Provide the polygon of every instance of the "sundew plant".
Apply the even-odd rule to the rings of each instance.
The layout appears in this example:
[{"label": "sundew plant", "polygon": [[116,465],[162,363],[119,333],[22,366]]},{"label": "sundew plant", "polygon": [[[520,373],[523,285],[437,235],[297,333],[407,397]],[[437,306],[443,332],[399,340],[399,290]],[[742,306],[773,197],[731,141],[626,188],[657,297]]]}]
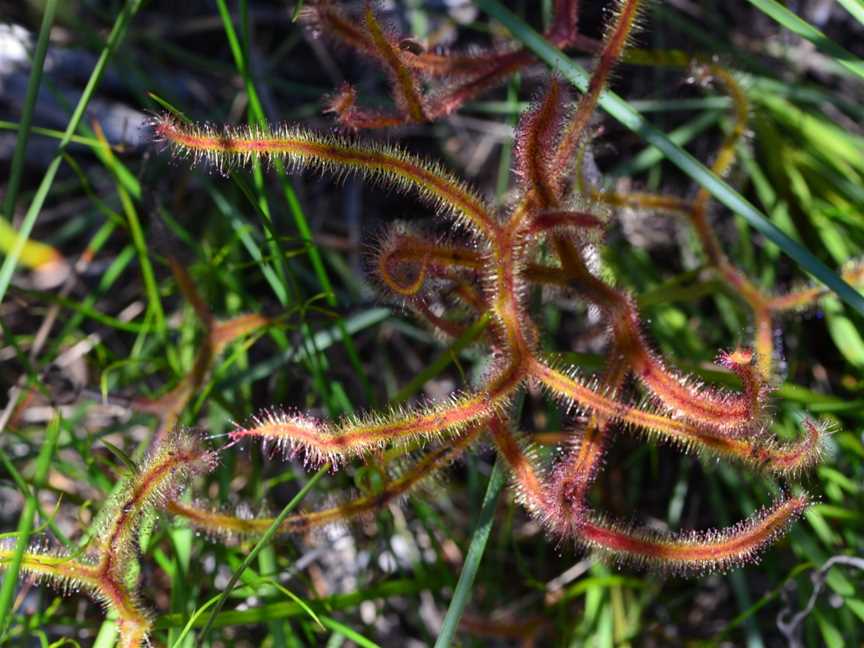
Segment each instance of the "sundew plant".
[{"label": "sundew plant", "polygon": [[[521,17],[493,0],[476,3],[490,19],[467,24],[427,7],[316,0],[290,10],[218,0],[218,55],[211,39],[161,40],[166,18],[154,9],[135,47],[201,75],[232,75],[235,96],[214,90],[209,103],[160,79],[158,67],[125,61],[147,84],[133,83],[149,114],[138,146],[116,144],[98,119],[84,120],[85,92],[20,228],[1,229],[9,253],[0,275],[12,318],[3,327],[10,357],[22,366],[3,416],[7,481],[24,496],[17,526],[0,546],[2,633],[11,642],[34,636],[106,645],[383,645],[397,641],[607,645],[680,639],[837,644],[860,633],[864,604],[855,594],[860,548],[861,411],[855,398],[864,361],[860,196],[864,165],[856,123],[864,63],[773,0],[757,0],[704,15],[718,24],[737,11],[774,30],[790,29],[820,57],[819,82],[797,85],[765,63],[788,55],[770,50],[736,54],[693,18],[642,0],[544,2]],[[26,242],[63,160],[101,225],[88,241],[82,227],[69,235]],[[139,2],[121,10],[87,90],[90,95],[123,35],[134,34]],[[57,3],[48,2],[30,76],[38,89],[41,64]],[[255,34],[289,34],[267,67]],[[15,127],[24,145],[36,99],[34,92]],[[21,305],[48,309],[37,335],[24,333],[32,314]],[[640,116],[639,107],[662,118],[667,134]],[[65,149],[76,133],[86,164]],[[286,120],[273,94],[294,98]],[[86,374],[67,388],[72,361]],[[618,88],[652,98],[626,101]],[[31,269],[10,281],[16,261]]]}]

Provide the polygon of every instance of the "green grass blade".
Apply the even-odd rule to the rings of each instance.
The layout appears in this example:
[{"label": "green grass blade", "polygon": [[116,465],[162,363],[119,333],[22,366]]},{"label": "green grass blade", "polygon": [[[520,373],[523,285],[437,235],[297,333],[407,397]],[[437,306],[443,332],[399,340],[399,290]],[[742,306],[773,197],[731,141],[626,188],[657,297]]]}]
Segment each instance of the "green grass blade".
[{"label": "green grass blade", "polygon": [[2,206],[2,214],[8,218],[12,217],[17,196],[24,164],[26,149],[31,131],[33,115],[43,72],[44,61],[46,56],[51,28],[53,24],[57,6],[57,0],[49,0],[46,4],[32,62],[31,73],[28,81],[15,148],[13,154],[8,182]]},{"label": "green grass blade", "polygon": [[330,617],[322,616],[321,621],[325,627],[353,642],[359,646],[366,648],[380,648],[379,644],[372,641],[357,632],[351,628],[341,623]]},{"label": "green grass blade", "polygon": [[[249,62],[239,39],[225,0],[217,0],[217,5],[231,52],[238,70],[243,78],[249,101],[249,109],[254,122],[260,127],[266,127],[268,123],[266,115],[249,68]],[[293,188],[285,181],[282,186],[285,197],[299,232],[304,241],[312,241],[312,233]],[[317,247],[310,244],[307,249],[311,263],[322,288],[328,295],[328,301],[331,306],[336,304],[331,283],[325,269]],[[274,165],[281,178],[285,176],[284,167],[280,162]]]},{"label": "green grass blade", "polygon": [[841,5],[860,23],[864,26],[864,0],[838,0]]},{"label": "green grass blade", "polygon": [[[71,542],[64,532],[60,529],[55,520],[57,510],[50,513],[46,512],[37,499],[36,501],[36,512],[44,521],[42,525],[33,532],[37,533],[41,533],[43,529],[50,529],[58,541],[65,547],[71,547]],[[15,466],[12,462],[7,453],[0,449],[0,462],[7,471],[12,480],[21,493],[26,497],[29,489],[26,482]],[[17,536],[17,532],[0,533],[0,540],[8,538],[13,538]]]},{"label": "green grass blade", "polygon": [[[312,231],[296,193],[286,176],[286,171],[282,161],[276,160],[273,165],[285,200],[301,239],[307,243],[306,252],[322,291],[329,306],[333,307],[337,306],[337,298],[319,250],[313,242]],[[259,96],[249,65],[249,61],[244,45],[239,38],[225,0],[217,0],[217,5],[224,29],[238,71],[243,78],[249,102],[250,121],[262,128],[268,126],[268,120]],[[371,394],[371,389],[354,344],[344,327],[344,323],[340,323],[340,332],[341,340],[355,371],[363,384],[368,398]],[[247,4],[241,3],[245,36],[248,34],[248,23]]]},{"label": "green grass blade", "polygon": [[[126,221],[127,228],[138,256],[138,260],[146,294],[148,299],[148,308],[155,319],[155,327],[158,334],[164,337],[166,330],[166,321],[155,273],[151,262],[147,243],[136,208],[131,196],[124,186],[120,174],[117,170],[116,159],[106,141],[103,147],[103,161],[114,174],[116,181],[116,189]],[[100,129],[99,135],[101,139],[102,134]]]},{"label": "green grass blade", "polygon": [[[17,249],[19,241],[23,239],[10,223],[13,219],[25,158],[27,144],[31,133],[35,130],[32,126],[32,120],[42,76],[43,69],[56,9],[56,0],[52,0],[46,4],[34,54],[19,126],[5,195],[0,210],[0,251],[7,254]],[[39,266],[56,253],[51,247],[34,241],[27,242],[21,241],[19,260],[25,265],[35,267]]]},{"label": "green grass blade", "polygon": [[[290,363],[308,361],[308,349],[304,346],[287,346],[276,355],[265,360],[243,371],[218,382],[216,388],[220,390],[235,389],[239,386],[263,379],[274,374],[280,368]],[[345,330],[352,335],[377,325],[391,317],[392,313],[390,309],[384,308],[373,308],[356,314],[345,320]],[[315,333],[311,341],[317,351],[322,352],[337,342],[340,331],[337,325]]]},{"label": "green grass blade", "polygon": [[47,427],[45,438],[37,459],[32,491],[28,494],[18,523],[16,547],[11,562],[7,565],[0,592],[0,637],[4,634],[11,620],[10,610],[14,596],[15,589],[22,560],[28,544],[38,506],[37,498],[39,490],[45,482],[50,468],[61,426],[59,419],[55,418]]},{"label": "green grass blade", "polygon": [[754,6],[781,25],[790,31],[812,43],[819,51],[835,60],[838,64],[864,80],[864,62],[830,39],[823,33],[782,5],[775,0],[747,0]]},{"label": "green grass blade", "polygon": [[102,623],[102,624],[94,641],[92,648],[115,648],[118,632],[116,619],[111,616]]},{"label": "green grass blade", "polygon": [[448,648],[453,645],[453,640],[466,606],[471,597],[471,592],[476,575],[486,547],[499,497],[506,483],[506,475],[502,460],[498,458],[495,463],[487,485],[477,526],[473,534],[465,562],[440,632],[435,644],[435,648]]},{"label": "green grass blade", "polygon": [[189,618],[174,642],[171,644],[171,648],[180,648],[186,637],[192,629],[197,621],[203,614],[208,609],[217,603],[221,596],[221,594],[213,597],[197,608]]},{"label": "green grass blade", "polygon": [[330,464],[325,464],[315,473],[303,487],[289,502],[275,519],[271,525],[244,559],[240,566],[233,574],[212,610],[197,641],[203,642],[222,608],[228,596],[237,584],[241,576],[252,563],[260,552],[271,540],[276,534],[282,523],[318,482],[330,470]]},{"label": "green grass blade", "polygon": [[443,352],[439,355],[402,388],[398,392],[391,400],[391,404],[403,404],[418,393],[424,385],[438,375],[458,358],[459,353],[469,346],[483,333],[490,323],[492,317],[486,312]]},{"label": "green grass blade", "polygon": [[[668,136],[677,146],[684,146],[697,136],[716,124],[720,119],[721,113],[707,110],[680,127],[670,132]],[[632,176],[648,170],[662,160],[664,156],[657,148],[650,146],[641,151],[632,158],[612,168],[608,175],[613,178],[618,177]]]},{"label": "green grass blade", "polygon": [[[859,314],[864,315],[864,297],[801,245],[785,234],[754,206],[723,180],[688,153],[673,142],[662,132],[645,120],[643,116],[613,91],[605,91],[598,102],[613,118],[657,148],[674,164],[713,195],[721,203],[746,220],[748,224],[770,240],[807,272],[826,285]],[[478,0],[479,7],[499,21],[517,38],[541,59],[581,90],[587,87],[589,76],[585,69],[554,47],[539,34],[496,0]]]},{"label": "green grass blade", "polygon": [[[401,578],[379,582],[346,594],[337,594],[317,600],[310,607],[324,614],[331,614],[337,610],[356,610],[361,603],[368,600],[385,600],[390,598],[415,596],[422,591],[439,588],[453,583],[445,574],[438,573],[423,582],[413,578]],[[239,610],[230,610],[221,612],[212,624],[212,628],[255,624],[277,619],[286,619],[300,617],[308,614],[293,601],[281,601]],[[161,616],[155,623],[157,629],[183,627],[187,621],[184,614],[170,613]],[[203,627],[204,623],[199,614],[192,623],[193,627]]]},{"label": "green grass blade", "polygon": [[0,267],[0,303],[3,302],[23,247],[28,239],[55,179],[66,148],[78,128],[86,109],[113,53],[122,39],[131,20],[140,8],[143,0],[128,0],[115,22],[101,53],[94,67],[64,132],[60,142],[58,151],[48,167],[19,228],[19,240]]},{"label": "green grass blade", "polygon": [[293,601],[309,616],[310,616],[319,627],[324,628],[325,626],[320,618],[305,601],[288,589],[272,579],[267,579],[266,582],[271,586],[284,594]]}]

